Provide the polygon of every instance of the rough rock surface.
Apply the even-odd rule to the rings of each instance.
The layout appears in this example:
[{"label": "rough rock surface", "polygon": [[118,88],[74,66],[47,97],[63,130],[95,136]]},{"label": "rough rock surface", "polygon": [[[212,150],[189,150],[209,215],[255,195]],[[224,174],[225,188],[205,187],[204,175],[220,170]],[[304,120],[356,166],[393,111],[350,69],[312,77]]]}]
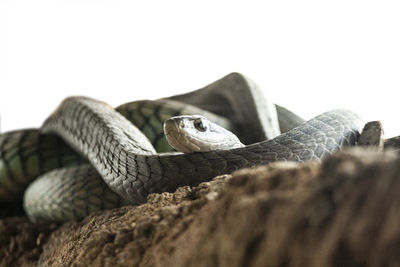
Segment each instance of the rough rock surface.
[{"label": "rough rock surface", "polygon": [[400,266],[400,159],[396,153],[353,149],[336,155],[321,164],[314,162],[304,164],[278,163],[258,168],[241,170],[231,175],[222,176],[193,188],[181,187],[176,192],[150,195],[146,204],[135,207],[125,207],[90,216],[81,222],[71,222],[57,227],[53,224],[31,224],[23,217],[7,217],[0,220],[0,265],[79,266],[275,266]]}]

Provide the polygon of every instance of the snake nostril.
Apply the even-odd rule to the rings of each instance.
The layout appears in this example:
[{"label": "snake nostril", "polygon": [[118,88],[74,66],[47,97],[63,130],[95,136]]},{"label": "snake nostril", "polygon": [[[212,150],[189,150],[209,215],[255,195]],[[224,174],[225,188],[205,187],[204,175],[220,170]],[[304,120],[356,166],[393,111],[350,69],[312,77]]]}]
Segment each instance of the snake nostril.
[{"label": "snake nostril", "polygon": [[184,128],[184,122],[183,121],[179,121],[178,123],[178,127],[182,129]]}]

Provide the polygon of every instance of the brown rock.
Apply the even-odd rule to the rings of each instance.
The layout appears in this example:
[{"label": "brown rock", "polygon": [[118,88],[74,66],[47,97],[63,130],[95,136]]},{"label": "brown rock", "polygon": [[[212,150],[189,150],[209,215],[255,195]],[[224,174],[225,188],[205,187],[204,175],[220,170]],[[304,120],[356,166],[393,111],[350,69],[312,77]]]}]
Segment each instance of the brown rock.
[{"label": "brown rock", "polygon": [[56,224],[33,224],[29,222],[27,218],[21,217],[10,217],[0,220],[0,266],[17,266],[32,265],[37,262],[42,251],[43,244],[45,243],[50,233],[56,228]]},{"label": "brown rock", "polygon": [[[396,153],[354,149],[336,155],[321,164],[314,162],[303,164],[277,163],[262,167],[237,171],[231,176],[223,176],[193,188],[181,187],[176,192],[150,195],[146,204],[135,207],[126,207],[90,216],[83,221],[65,224],[53,232],[47,240],[47,231],[54,230],[49,225],[45,226],[46,231],[40,231],[24,219],[7,218],[0,221],[0,233],[2,237],[10,229],[22,229],[0,242],[0,252],[3,266],[13,263],[37,264],[43,266],[86,266],[90,265],[121,266],[329,266],[400,266],[400,193],[400,160]],[[39,240],[37,246],[32,246],[31,240]],[[14,248],[10,253],[4,253],[10,247]]]}]

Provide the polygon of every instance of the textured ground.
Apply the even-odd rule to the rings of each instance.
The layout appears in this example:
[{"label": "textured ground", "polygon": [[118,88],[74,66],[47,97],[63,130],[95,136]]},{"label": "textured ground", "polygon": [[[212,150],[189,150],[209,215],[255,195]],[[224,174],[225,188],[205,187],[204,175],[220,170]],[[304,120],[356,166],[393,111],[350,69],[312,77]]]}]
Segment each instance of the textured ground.
[{"label": "textured ground", "polygon": [[[182,187],[174,193],[154,194],[149,196],[148,203],[137,207],[126,207],[90,216],[81,222],[72,222],[59,226],[52,224],[31,224],[23,217],[6,217],[0,220],[0,266],[40,265],[44,266],[192,266],[400,266],[400,159],[396,154],[353,150],[335,155],[324,163],[290,164],[280,163],[258,168],[238,171],[231,176],[222,176],[194,188]],[[0,215],[10,215],[3,210]]]}]

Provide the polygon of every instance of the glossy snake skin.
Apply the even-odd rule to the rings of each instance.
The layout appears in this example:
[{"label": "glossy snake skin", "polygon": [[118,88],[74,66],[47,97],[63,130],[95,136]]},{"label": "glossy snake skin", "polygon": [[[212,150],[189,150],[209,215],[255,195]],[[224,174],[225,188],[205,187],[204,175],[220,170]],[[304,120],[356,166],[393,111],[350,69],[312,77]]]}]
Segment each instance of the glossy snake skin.
[{"label": "glossy snake skin", "polygon": [[[209,180],[218,175],[228,173],[241,168],[265,164],[276,161],[296,161],[321,160],[345,146],[355,145],[359,136],[362,123],[358,115],[350,111],[341,109],[329,111],[303,123],[302,119],[284,108],[269,103],[250,80],[238,73],[233,73],[197,91],[162,99],[166,103],[172,100],[181,107],[169,112],[160,112],[164,107],[149,108],[148,116],[137,116],[134,109],[124,110],[120,108],[114,109],[103,102],[84,97],[72,97],[65,100],[60,105],[45,122],[40,130],[32,130],[22,133],[15,132],[1,135],[0,198],[7,199],[11,193],[18,197],[26,186],[25,175],[31,180],[47,172],[46,174],[31,184],[25,193],[24,204],[28,216],[33,220],[51,220],[62,221],[76,218],[81,219],[91,212],[115,207],[125,204],[139,204],[145,202],[149,193],[170,192],[183,185],[193,185]],[[170,151],[162,134],[162,122],[169,117],[182,114],[195,114],[201,111],[206,111],[205,117],[217,115],[216,122],[232,130],[246,146],[241,148],[184,154],[159,153]],[[27,141],[31,134],[38,142],[30,146]],[[57,151],[46,152],[46,146],[57,146]],[[186,113],[185,107],[194,107],[195,111]],[[56,169],[66,165],[71,166],[66,169]],[[16,189],[18,185],[23,185],[21,189]]]}]

